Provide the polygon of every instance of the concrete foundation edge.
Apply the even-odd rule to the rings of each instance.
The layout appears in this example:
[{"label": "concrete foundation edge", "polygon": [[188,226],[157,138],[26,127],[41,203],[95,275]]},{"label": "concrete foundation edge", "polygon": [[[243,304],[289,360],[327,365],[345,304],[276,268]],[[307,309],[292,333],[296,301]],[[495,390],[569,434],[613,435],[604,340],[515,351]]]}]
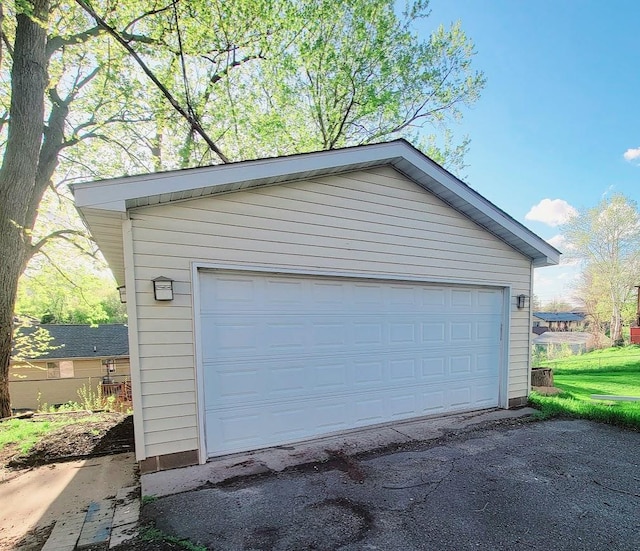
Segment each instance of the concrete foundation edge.
[{"label": "concrete foundation edge", "polygon": [[191,450],[189,451],[179,452],[168,454],[150,457],[143,460],[139,461],[140,474],[144,474],[172,469],[196,465],[199,463],[199,455],[197,450]]},{"label": "concrete foundation edge", "polygon": [[526,396],[520,396],[522,397],[513,398],[509,399],[508,404],[508,409],[515,408],[523,407],[527,406],[528,402],[528,397]]}]

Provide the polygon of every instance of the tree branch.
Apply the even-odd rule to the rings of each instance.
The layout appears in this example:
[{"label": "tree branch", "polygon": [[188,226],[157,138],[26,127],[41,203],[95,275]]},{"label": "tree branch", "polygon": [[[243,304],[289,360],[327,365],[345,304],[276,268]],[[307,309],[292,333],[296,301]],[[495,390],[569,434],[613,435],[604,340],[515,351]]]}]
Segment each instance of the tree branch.
[{"label": "tree branch", "polygon": [[173,107],[189,124],[192,129],[200,135],[207,144],[218,156],[223,163],[229,163],[229,160],[208,135],[198,120],[186,111],[177,101],[166,87],[162,84],[151,70],[137,53],[125,39],[112,27],[93,10],[86,0],[76,0],[76,3],[90,15],[98,24],[102,28],[127,50],[127,51],[147,76],[156,86]]},{"label": "tree branch", "polygon": [[82,32],[68,36],[70,37],[55,36],[49,39],[47,43],[46,50],[47,56],[50,57],[56,51],[66,46],[79,44],[83,43],[92,38],[99,35],[102,31],[99,25]]},{"label": "tree branch", "polygon": [[132,20],[123,30],[123,34],[129,31],[127,30],[146,17],[158,14],[168,10],[172,8],[173,2],[164,7],[148,11],[137,17]]},{"label": "tree branch", "polygon": [[71,235],[81,236],[86,238],[88,237],[86,233],[79,230],[64,229],[55,231],[43,237],[35,244],[31,245],[27,253],[27,260],[29,260],[41,251],[44,246],[53,239],[61,238],[66,240],[81,250],[86,253],[86,250],[81,247],[67,237]]}]

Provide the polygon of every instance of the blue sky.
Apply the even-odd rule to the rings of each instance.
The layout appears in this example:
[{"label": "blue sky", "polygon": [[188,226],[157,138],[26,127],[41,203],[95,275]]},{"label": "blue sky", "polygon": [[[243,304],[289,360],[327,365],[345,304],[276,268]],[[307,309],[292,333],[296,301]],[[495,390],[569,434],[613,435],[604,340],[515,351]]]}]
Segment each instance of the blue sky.
[{"label": "blue sky", "polygon": [[[487,85],[479,101],[453,130],[459,136],[466,134],[472,139],[465,172],[467,183],[518,220],[562,250],[559,227],[551,225],[573,208],[579,209],[593,207],[607,194],[618,192],[637,201],[640,178],[640,112],[638,99],[640,92],[640,3],[629,0],[594,1],[580,0],[431,0],[432,15],[423,24],[427,33],[437,24],[461,20],[463,29],[476,45],[475,66],[486,74]],[[572,297],[572,283],[578,272],[576,265],[537,269],[534,293],[543,301]]]}]

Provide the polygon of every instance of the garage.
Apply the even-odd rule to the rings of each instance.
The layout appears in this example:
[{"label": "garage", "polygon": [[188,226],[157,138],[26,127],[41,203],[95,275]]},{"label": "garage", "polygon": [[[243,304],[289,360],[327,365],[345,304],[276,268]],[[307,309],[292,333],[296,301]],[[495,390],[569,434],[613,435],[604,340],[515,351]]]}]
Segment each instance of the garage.
[{"label": "garage", "polygon": [[422,416],[499,406],[502,368],[501,325],[503,317],[503,291],[497,288],[424,284],[416,282],[200,270],[200,334],[204,387],[206,444],[208,457],[283,444],[368,425]]},{"label": "garage", "polygon": [[294,442],[400,420],[494,407],[509,408],[526,404],[530,388],[531,306],[534,268],[559,264],[559,251],[404,140],[248,161],[73,185],[76,204],[110,266],[127,305],[136,450],[142,473],[202,463],[213,457]]}]

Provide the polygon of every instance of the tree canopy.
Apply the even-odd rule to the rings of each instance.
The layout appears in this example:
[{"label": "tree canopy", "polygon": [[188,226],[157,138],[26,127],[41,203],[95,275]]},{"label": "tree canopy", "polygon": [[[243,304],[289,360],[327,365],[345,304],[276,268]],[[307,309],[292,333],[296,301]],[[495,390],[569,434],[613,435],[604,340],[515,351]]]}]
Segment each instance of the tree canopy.
[{"label": "tree canopy", "polygon": [[622,323],[625,307],[633,293],[635,285],[640,285],[640,214],[636,202],[619,193],[603,200],[595,207],[581,210],[564,225],[563,230],[568,243],[567,256],[581,260],[584,272],[579,287],[580,296],[588,307],[594,319],[602,319],[603,310],[608,311],[610,322],[610,337],[615,343],[622,340]]},{"label": "tree canopy", "polygon": [[461,116],[463,107],[475,103],[484,84],[484,76],[473,68],[474,47],[458,23],[434,27],[430,35],[422,38],[416,30],[429,14],[426,0],[408,1],[402,10],[391,0],[57,0],[16,0],[2,4],[0,23],[0,131],[2,159],[0,170],[0,363],[0,417],[9,414],[8,373],[18,281],[31,260],[51,251],[53,240],[61,240],[91,252],[91,247],[75,224],[37,224],[36,219],[49,216],[51,211],[39,207],[47,189],[63,198],[69,182],[343,146],[406,137],[453,171],[462,168],[467,139],[454,139],[450,123]]}]

